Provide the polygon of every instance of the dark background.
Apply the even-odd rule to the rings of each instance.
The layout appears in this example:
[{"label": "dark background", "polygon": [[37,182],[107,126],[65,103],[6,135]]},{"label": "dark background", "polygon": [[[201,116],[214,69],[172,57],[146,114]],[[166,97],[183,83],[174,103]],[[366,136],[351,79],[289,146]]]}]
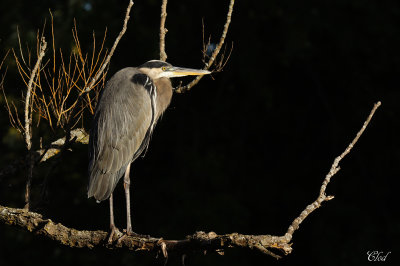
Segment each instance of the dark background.
[{"label": "dark background", "polygon": [[[267,234],[282,235],[295,217],[317,197],[321,183],[336,156],[342,152],[362,125],[374,103],[381,99],[382,106],[354,149],[341,163],[342,168],[326,190],[336,198],[313,213],[293,236],[293,253],[279,261],[255,251],[235,249],[226,251],[225,256],[189,254],[185,265],[368,265],[367,251],[391,252],[384,265],[394,265],[400,251],[398,239],[400,231],[397,184],[399,177],[399,117],[400,25],[400,3],[396,1],[337,0],[325,1],[236,1],[226,44],[234,46],[231,57],[223,72],[205,78],[188,93],[175,95],[169,108],[157,126],[146,157],[135,162],[132,169],[133,189],[133,225],[136,232],[172,239],[180,239],[199,230],[223,233]],[[68,51],[73,46],[71,28],[76,17],[82,47],[90,53],[92,30],[100,41],[106,26],[109,30],[106,45],[109,49],[120,30],[128,1],[92,1],[88,0],[48,1],[0,0],[0,57],[10,48],[17,47],[16,26],[20,31],[23,42],[34,48],[36,30],[42,28],[45,19],[49,20],[49,8],[53,11],[57,45]],[[75,145],[56,166],[49,182],[48,204],[39,210],[44,215],[67,226],[87,230],[108,229],[108,202],[98,204],[86,197],[87,175],[87,146]],[[123,251],[72,249],[4,224],[0,228],[0,265],[69,265],[76,263],[90,265],[163,265],[164,260],[147,254]],[[201,67],[202,29],[201,22],[204,17],[206,35],[211,34],[213,42],[217,42],[222,31],[229,1],[170,1],[168,8],[166,49],[169,63],[189,67]],[[112,59],[108,77],[122,67],[139,65],[148,60],[159,58],[158,41],[160,1],[135,1],[128,28]],[[7,111],[3,109],[4,98],[0,95],[0,166],[4,167],[24,155],[24,140],[9,125]],[[26,173],[22,172],[0,179],[0,205],[23,207],[23,190]],[[7,94],[17,101],[24,87],[16,71],[15,64],[10,56],[5,86]],[[118,185],[115,193],[116,223],[119,228],[125,227],[125,210],[122,185]],[[37,188],[50,167],[50,161],[36,169],[33,186]],[[41,129],[40,134],[50,141],[63,134]],[[180,256],[171,256],[168,265],[180,265]],[[85,128],[90,129],[90,120],[85,120]],[[36,139],[33,147],[39,147]]]}]

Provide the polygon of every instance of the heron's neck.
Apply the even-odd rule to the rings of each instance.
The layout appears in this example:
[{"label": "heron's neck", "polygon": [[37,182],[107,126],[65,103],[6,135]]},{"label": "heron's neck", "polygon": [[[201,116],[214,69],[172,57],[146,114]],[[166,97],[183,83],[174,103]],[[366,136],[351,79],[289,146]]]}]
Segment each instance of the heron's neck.
[{"label": "heron's neck", "polygon": [[173,91],[172,90],[173,88],[169,79],[167,78],[160,78],[155,81],[155,83],[157,94],[156,99],[157,113],[156,118],[158,119],[169,105],[171,101]]}]

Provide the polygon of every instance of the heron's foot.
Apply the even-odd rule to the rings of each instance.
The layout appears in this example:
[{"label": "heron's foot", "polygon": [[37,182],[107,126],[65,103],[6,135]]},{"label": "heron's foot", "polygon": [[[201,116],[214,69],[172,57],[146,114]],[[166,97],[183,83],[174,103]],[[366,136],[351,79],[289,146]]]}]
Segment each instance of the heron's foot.
[{"label": "heron's foot", "polygon": [[150,237],[150,235],[145,235],[136,233],[131,230],[128,230],[124,229],[123,232],[123,236],[121,236],[118,240],[118,244],[120,244],[122,240],[129,236],[131,237],[144,238],[149,239]]},{"label": "heron's foot", "polygon": [[145,235],[136,233],[131,230],[128,230],[124,229],[123,231],[125,235],[131,236],[139,238],[150,238],[150,235]]},{"label": "heron's foot", "polygon": [[111,229],[110,234],[108,240],[108,244],[112,244],[113,242],[114,236],[118,236],[122,234],[118,229],[116,226],[111,226]]}]

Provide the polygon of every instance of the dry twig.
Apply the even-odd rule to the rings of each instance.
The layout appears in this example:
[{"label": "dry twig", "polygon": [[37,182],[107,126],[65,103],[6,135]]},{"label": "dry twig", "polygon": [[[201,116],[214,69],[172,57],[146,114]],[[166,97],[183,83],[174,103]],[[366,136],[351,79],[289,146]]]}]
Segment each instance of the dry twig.
[{"label": "dry twig", "polygon": [[[230,2],[226,19],[221,37],[218,44],[212,54],[208,61],[208,62],[205,63],[205,65],[203,69],[207,70],[211,67],[219,53],[224,43],[229,27],[231,20],[234,4],[235,0],[230,0]],[[182,87],[181,86],[175,90],[177,91],[175,92],[182,93],[189,90],[199,82],[203,76],[197,76],[197,77],[193,79],[190,83]]]},{"label": "dry twig", "polygon": [[[98,73],[101,65],[105,60],[107,53],[104,48],[106,34],[105,34],[99,50],[96,50],[96,42],[94,33],[93,35],[93,49],[91,57],[86,54],[82,51],[78,36],[76,23],[72,31],[75,44],[74,48],[69,56],[69,60],[64,60],[63,52],[55,47],[55,40],[52,14],[50,13],[51,17],[52,51],[52,57],[46,62],[42,68],[39,68],[35,79],[33,85],[30,107],[30,117],[34,112],[37,127],[43,119],[47,121],[51,129],[59,128],[63,128],[74,118],[73,127],[82,119],[84,110],[88,110],[93,114],[93,99],[88,94],[82,103],[77,113],[74,117],[72,113],[75,106],[81,102],[79,96],[92,77]],[[22,80],[28,87],[30,66],[26,64],[22,51],[20,50],[21,57],[18,57],[13,49],[15,61]],[[14,107],[16,111],[12,112],[6,96],[5,96],[11,124],[22,133],[25,131],[25,127],[19,125],[21,124],[18,118],[18,109]],[[94,86],[95,89],[100,87],[98,82]]]},{"label": "dry twig", "polygon": [[[80,111],[76,111],[76,105],[82,101],[85,97],[87,97],[87,101],[92,113],[93,113],[93,109],[91,106],[91,102],[90,98],[88,94],[98,83],[99,78],[103,75],[104,78],[104,72],[109,64],[112,57],[119,42],[125,33],[127,29],[127,24],[130,18],[130,12],[133,5],[134,4],[132,0],[130,0],[127,8],[122,29],[117,37],[114,42],[112,47],[110,51],[101,65],[99,69],[91,80],[89,84],[85,84],[84,88],[81,91],[78,98],[70,108],[69,110],[70,118],[75,117],[83,112],[86,107],[87,106],[83,106]],[[72,127],[76,126],[76,122]]]},{"label": "dry twig", "polygon": [[114,43],[105,61],[102,65],[100,69],[100,70],[87,87],[86,86],[83,93],[81,94],[89,92],[100,77],[109,63],[119,42],[124,34],[125,34],[127,28],[127,24],[130,18],[130,12],[133,5],[134,4],[132,0],[130,0],[126,11],[123,27],[121,31],[114,42]]},{"label": "dry twig", "polygon": [[307,206],[305,210],[295,219],[289,227],[287,232],[285,235],[287,242],[291,241],[293,234],[299,227],[299,225],[303,222],[306,217],[314,211],[321,206],[322,202],[331,200],[335,196],[326,196],[325,192],[326,188],[329,183],[331,179],[340,169],[339,164],[342,159],[349,153],[364,132],[381,103],[379,100],[377,103],[375,103],[369,115],[365,121],[362,127],[356,135],[356,136],[352,141],[347,147],[343,153],[336,157],[331,167],[322,184],[318,198],[314,202]]}]

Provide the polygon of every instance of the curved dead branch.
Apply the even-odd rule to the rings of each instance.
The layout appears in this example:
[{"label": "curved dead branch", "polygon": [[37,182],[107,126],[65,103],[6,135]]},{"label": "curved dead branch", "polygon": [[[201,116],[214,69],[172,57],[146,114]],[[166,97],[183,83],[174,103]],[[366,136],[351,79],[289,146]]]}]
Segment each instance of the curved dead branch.
[{"label": "curved dead branch", "polygon": [[294,219],[287,231],[283,236],[264,235],[248,235],[235,233],[219,235],[214,232],[197,232],[181,240],[166,240],[162,238],[126,236],[121,239],[122,234],[120,231],[114,234],[112,244],[108,243],[108,233],[103,231],[94,231],[78,230],[67,227],[59,223],[54,223],[52,220],[43,218],[41,214],[36,213],[25,210],[0,206],[0,221],[6,224],[18,226],[33,233],[47,237],[58,242],[58,243],[72,247],[87,248],[91,248],[98,246],[111,249],[120,248],[125,248],[136,251],[144,251],[160,253],[167,257],[169,252],[205,251],[216,252],[223,255],[223,250],[230,248],[244,248],[255,249],[278,259],[282,256],[275,253],[277,252],[286,255],[291,253],[292,249],[292,240],[293,234],[299,227],[302,222],[325,201],[333,199],[333,196],[326,196],[325,191],[331,179],[339,170],[339,163],[351,150],[364,132],[371,120],[381,102],[377,102],[374,106],[357,135],[347,147],[344,152],[335,159],[321,186],[318,198],[304,209],[298,217]]},{"label": "curved dead branch", "polygon": [[[222,34],[218,44],[212,54],[208,61],[208,62],[205,63],[204,70],[209,70],[212,65],[220,52],[221,49],[224,43],[229,27],[231,20],[234,4],[235,0],[230,0],[230,5],[229,3],[228,11]],[[191,82],[186,85],[181,87],[181,86],[176,89],[176,93],[181,93],[185,92],[189,90],[199,82],[203,76],[198,76],[191,81]]]},{"label": "curved dead branch", "polygon": [[125,33],[127,28],[127,24],[130,18],[130,12],[133,5],[134,4],[132,0],[130,0],[127,8],[123,25],[123,27],[121,31],[114,42],[114,43],[105,61],[101,67],[100,70],[90,83],[84,90],[82,94],[90,91],[96,83],[97,81],[103,73],[110,61],[119,42]]}]

